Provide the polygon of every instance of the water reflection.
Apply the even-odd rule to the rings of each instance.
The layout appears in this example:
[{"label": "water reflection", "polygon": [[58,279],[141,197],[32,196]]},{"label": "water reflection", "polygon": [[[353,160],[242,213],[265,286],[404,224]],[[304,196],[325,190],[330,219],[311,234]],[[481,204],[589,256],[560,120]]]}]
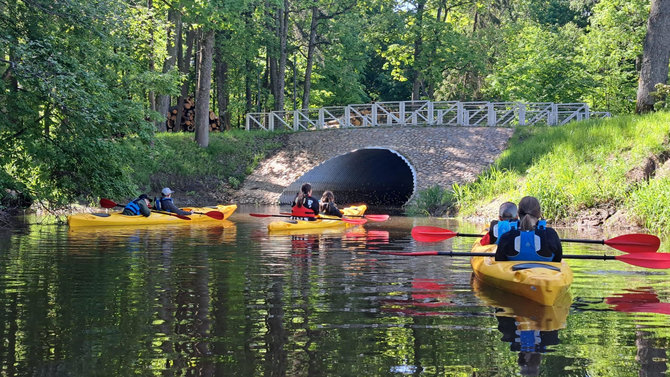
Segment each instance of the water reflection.
[{"label": "water reflection", "polygon": [[[519,356],[522,352],[523,373],[532,374],[539,360],[541,375],[659,375],[667,363],[663,351],[669,343],[670,317],[658,313],[659,304],[669,301],[670,287],[665,271],[653,273],[617,262],[569,261],[575,273],[573,298],[591,305],[571,311],[567,327],[566,313],[549,313],[533,304],[519,305],[471,286],[472,271],[467,258],[383,256],[366,253],[368,249],[469,251],[473,240],[458,237],[436,244],[419,244],[408,235],[415,225],[434,225],[472,234],[478,226],[421,218],[400,218],[340,230],[279,234],[267,233],[267,222],[240,213],[222,226],[170,226],[69,230],[65,227],[32,227],[24,233],[11,234],[0,240],[0,338],[0,376],[121,376],[140,375],[183,376],[327,376],[450,375],[507,376],[520,374]],[[638,298],[637,312],[623,304]]]},{"label": "water reflection", "polygon": [[502,334],[501,340],[509,344],[510,350],[518,353],[517,361],[522,375],[533,376],[539,375],[542,354],[551,351],[548,347],[559,344],[558,330],[566,327],[568,315],[572,299],[569,294],[561,296],[553,306],[544,306],[522,297],[511,294],[486,286],[477,279],[472,277],[472,286],[476,296],[494,309],[496,318],[498,322],[498,329]]}]

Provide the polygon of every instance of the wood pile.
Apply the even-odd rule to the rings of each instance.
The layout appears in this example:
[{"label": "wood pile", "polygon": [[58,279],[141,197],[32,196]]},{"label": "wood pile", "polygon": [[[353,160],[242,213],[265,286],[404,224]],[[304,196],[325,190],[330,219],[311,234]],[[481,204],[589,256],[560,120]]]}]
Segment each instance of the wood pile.
[{"label": "wood pile", "polygon": [[[189,98],[184,101],[182,112],[181,122],[177,122],[177,115],[178,113],[177,106],[170,107],[169,111],[169,115],[166,121],[166,127],[168,131],[177,132],[181,131],[188,132],[195,132],[195,104],[193,98]],[[210,131],[221,131],[221,125],[218,116],[212,111],[209,112],[209,119]]]}]

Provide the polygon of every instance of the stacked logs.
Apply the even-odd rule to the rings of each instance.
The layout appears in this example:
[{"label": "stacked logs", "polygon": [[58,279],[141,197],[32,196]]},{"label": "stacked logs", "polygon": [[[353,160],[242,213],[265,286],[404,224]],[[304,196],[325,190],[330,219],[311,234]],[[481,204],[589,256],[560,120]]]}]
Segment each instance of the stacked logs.
[{"label": "stacked logs", "polygon": [[[181,131],[188,132],[195,132],[195,104],[193,98],[190,97],[184,101],[182,112],[182,116],[180,122],[177,122],[178,111],[177,106],[170,107],[168,117],[166,121],[166,127],[168,131],[177,132]],[[209,121],[210,131],[220,131],[221,128],[218,116],[212,111],[209,112]]]}]

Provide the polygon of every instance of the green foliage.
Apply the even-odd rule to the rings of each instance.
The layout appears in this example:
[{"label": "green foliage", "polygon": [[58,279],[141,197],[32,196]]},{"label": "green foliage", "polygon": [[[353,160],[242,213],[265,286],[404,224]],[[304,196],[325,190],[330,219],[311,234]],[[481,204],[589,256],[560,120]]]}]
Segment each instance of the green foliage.
[{"label": "green foliage", "polygon": [[17,2],[10,12],[15,18],[14,23],[2,23],[0,49],[7,51],[12,64],[8,72],[15,83],[3,81],[0,88],[0,113],[0,149],[6,151],[0,158],[0,167],[19,185],[24,186],[28,194],[40,200],[57,205],[68,203],[77,198],[88,197],[93,193],[107,195],[133,192],[135,187],[128,173],[129,162],[123,154],[125,140],[137,140],[140,144],[149,142],[152,136],[152,126],[146,120],[150,115],[141,100],[145,87],[140,83],[125,85],[135,80],[124,81],[124,73],[141,72],[137,62],[128,54],[128,39],[125,20],[131,9],[124,3],[103,1],[94,3],[82,2],[55,3],[47,10],[38,2]]},{"label": "green foliage", "polygon": [[194,142],[191,134],[181,133],[170,133],[158,134],[154,146],[147,150],[140,144],[133,145],[127,151],[127,155],[132,157],[133,163],[133,177],[138,184],[147,190],[159,191],[161,187],[151,187],[151,177],[161,177],[161,185],[170,185],[172,181],[216,180],[227,182],[234,188],[239,188],[240,184],[259,162],[271,151],[282,145],[277,141],[280,133],[256,132],[247,132],[240,130],[227,132],[210,134],[210,145],[206,148],[201,148]]},{"label": "green foliage", "polygon": [[627,204],[631,210],[641,221],[645,226],[653,232],[660,233],[670,233],[670,206],[667,205],[670,203],[670,178],[664,177],[651,180],[643,184],[631,193],[628,199]]},{"label": "green foliage", "polygon": [[656,92],[649,93],[654,96],[657,100],[654,105],[654,108],[657,112],[662,110],[667,111],[670,107],[670,103],[668,103],[668,97],[670,94],[670,85],[665,84],[659,83],[655,85]]},{"label": "green foliage", "polygon": [[418,192],[417,197],[413,204],[407,207],[406,213],[413,216],[423,215],[421,216],[437,216],[441,215],[452,205],[453,197],[451,191],[442,188],[437,185]]},{"label": "green foliage", "polygon": [[587,73],[592,80],[593,85],[583,98],[593,108],[601,109],[617,113],[629,113],[634,111],[638,78],[637,60],[642,53],[643,40],[646,33],[646,23],[649,12],[649,0],[608,0],[597,2],[593,7],[589,26],[579,45],[582,50],[581,58]]},{"label": "green foliage", "polygon": [[489,97],[505,101],[546,102],[578,102],[591,84],[589,78],[583,74],[584,68],[578,58],[578,52],[575,48],[582,32],[571,23],[556,29],[534,24],[524,25],[513,25],[504,31],[504,49],[500,54],[492,72],[487,78],[488,87],[485,92]]}]

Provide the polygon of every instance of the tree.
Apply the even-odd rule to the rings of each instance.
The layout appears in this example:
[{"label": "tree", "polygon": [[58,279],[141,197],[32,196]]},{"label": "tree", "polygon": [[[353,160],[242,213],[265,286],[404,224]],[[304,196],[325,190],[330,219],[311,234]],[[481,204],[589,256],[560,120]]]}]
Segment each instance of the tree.
[{"label": "tree", "polygon": [[36,198],[53,204],[68,203],[74,199],[94,195],[134,195],[136,187],[129,174],[131,161],[124,153],[123,143],[134,142],[140,147],[150,142],[154,130],[146,94],[155,89],[155,82],[164,79],[161,73],[147,73],[148,61],[140,56],[149,39],[143,31],[145,15],[141,8],[131,7],[124,2],[105,0],[93,2],[73,0],[67,2],[25,1],[9,1],[10,7],[0,7],[0,52],[4,63],[0,70],[0,150],[0,180],[12,180],[7,187],[16,187]]},{"label": "tree", "polygon": [[668,79],[668,66],[670,58],[670,0],[651,0],[651,7],[647,27],[647,33],[644,41],[643,54],[639,79],[637,96],[636,113],[652,112],[655,100],[651,93],[655,90],[655,85],[659,83],[666,84]]},{"label": "tree", "polygon": [[642,51],[646,21],[649,14],[649,0],[603,0],[594,5],[590,10],[589,25],[584,31],[584,35],[576,45],[581,51],[581,61],[587,75],[593,83],[583,95],[582,100],[587,102],[593,108],[605,110],[615,113],[625,113],[633,111],[638,77],[639,61]]},{"label": "tree", "polygon": [[212,69],[213,53],[215,38],[214,30],[208,29],[200,31],[198,62],[198,67],[197,84],[195,104],[195,139],[200,147],[207,147],[209,143],[209,111]]}]

